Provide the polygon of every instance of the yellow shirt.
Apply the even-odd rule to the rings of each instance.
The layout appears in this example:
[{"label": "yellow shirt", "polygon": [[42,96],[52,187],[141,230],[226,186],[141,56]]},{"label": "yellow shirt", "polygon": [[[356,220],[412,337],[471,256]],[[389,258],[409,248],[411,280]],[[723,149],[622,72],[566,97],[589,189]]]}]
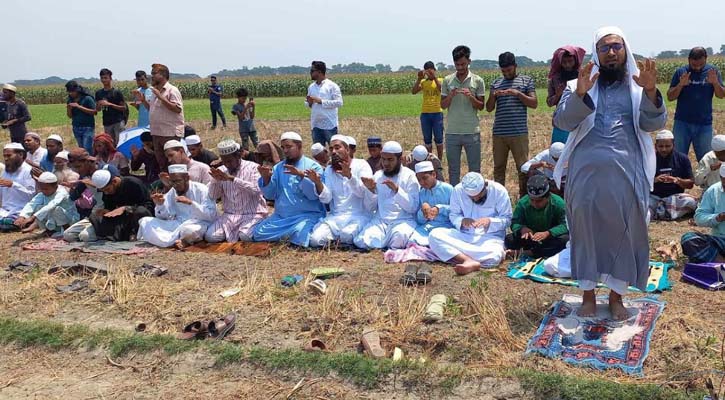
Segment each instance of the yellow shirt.
[{"label": "yellow shirt", "polygon": [[423,95],[422,113],[438,113],[443,111],[440,105],[441,99],[441,94],[439,89],[441,85],[440,79],[436,78],[436,80],[425,79],[420,83]]}]

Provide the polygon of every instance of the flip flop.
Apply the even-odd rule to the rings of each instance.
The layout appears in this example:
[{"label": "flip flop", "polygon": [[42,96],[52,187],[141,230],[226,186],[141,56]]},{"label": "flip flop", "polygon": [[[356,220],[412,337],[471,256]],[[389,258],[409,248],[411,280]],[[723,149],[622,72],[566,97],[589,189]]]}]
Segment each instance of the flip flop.
[{"label": "flip flop", "polygon": [[296,274],[294,275],[288,275],[282,278],[281,281],[281,285],[284,287],[291,287],[295,285],[299,282],[303,280],[305,278],[301,275]]},{"label": "flip flop", "polygon": [[208,327],[209,336],[216,340],[221,340],[227,335],[235,328],[236,316],[235,314],[229,314],[218,320],[209,322]]},{"label": "flip flop", "polygon": [[380,343],[380,338],[379,333],[375,329],[370,327],[366,327],[363,331],[361,341],[364,348],[367,353],[374,358],[383,358],[387,355]]},{"label": "flip flop", "polygon": [[323,280],[319,279],[314,279],[316,280],[311,281],[308,285],[309,290],[315,294],[319,295],[323,295],[325,294],[327,289],[327,285]]},{"label": "flip flop", "polygon": [[423,265],[418,268],[418,270],[416,276],[416,281],[419,285],[420,284],[424,285],[432,281],[432,267],[429,265]]},{"label": "flip flop", "polygon": [[418,278],[416,276],[418,269],[417,265],[409,264],[405,267],[404,272],[400,279],[400,283],[404,285],[412,285],[416,283]]},{"label": "flip flop", "polygon": [[30,261],[15,261],[8,265],[7,270],[10,271],[18,271],[26,273],[31,271],[39,267],[37,263]]},{"label": "flip flop", "polygon": [[168,269],[164,267],[158,265],[154,265],[145,263],[138,268],[134,271],[134,275],[142,275],[147,276],[158,277],[167,273]]},{"label": "flip flop", "polygon": [[199,321],[195,321],[183,327],[182,333],[178,337],[178,339],[183,340],[202,339],[206,338],[208,334],[207,325],[205,322]]},{"label": "flip flop", "polygon": [[433,323],[442,320],[447,299],[445,295],[441,294],[437,294],[432,296],[426,308],[425,315],[423,319],[424,322]]},{"label": "flip flop", "polygon": [[308,352],[323,351],[327,351],[327,349],[326,345],[322,340],[318,339],[312,339],[304,346],[303,350]]},{"label": "flip flop", "polygon": [[62,285],[56,286],[56,290],[62,293],[68,293],[80,291],[88,287],[88,282],[84,280],[75,279],[71,284],[67,285]]},{"label": "flip flop", "polygon": [[50,268],[48,271],[49,274],[53,274],[59,272],[65,272],[71,274],[89,274],[98,273],[103,275],[107,275],[108,271],[107,267],[96,262],[90,261],[81,262],[77,261],[64,261],[59,264]]},{"label": "flip flop", "polygon": [[333,278],[344,274],[345,270],[341,268],[315,268],[310,271],[311,275],[312,275],[312,279],[324,279]]}]

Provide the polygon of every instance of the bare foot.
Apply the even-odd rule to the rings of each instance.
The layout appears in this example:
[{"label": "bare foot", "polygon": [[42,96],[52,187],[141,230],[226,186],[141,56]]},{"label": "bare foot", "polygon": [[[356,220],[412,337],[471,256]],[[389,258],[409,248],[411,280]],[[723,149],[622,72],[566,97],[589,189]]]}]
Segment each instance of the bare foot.
[{"label": "bare foot", "polygon": [[577,311],[577,316],[585,318],[592,317],[596,317],[596,297],[593,289],[592,291],[585,291],[583,297],[582,305],[580,307]]},{"label": "bare foot", "polygon": [[454,267],[454,271],[459,275],[465,275],[473,272],[480,271],[481,265],[479,262],[472,260],[466,261],[462,263],[458,264]]},{"label": "bare foot", "polygon": [[34,222],[22,230],[21,229],[21,233],[30,233],[34,231],[34,230],[38,228],[38,224],[35,222]]},{"label": "bare foot", "polygon": [[609,308],[611,315],[612,319],[616,321],[622,321],[627,319],[631,316],[623,304],[622,296],[612,291],[609,297]]},{"label": "bare foot", "polygon": [[179,250],[183,250],[187,245],[183,240],[179,239],[175,241],[174,246],[175,248]]}]

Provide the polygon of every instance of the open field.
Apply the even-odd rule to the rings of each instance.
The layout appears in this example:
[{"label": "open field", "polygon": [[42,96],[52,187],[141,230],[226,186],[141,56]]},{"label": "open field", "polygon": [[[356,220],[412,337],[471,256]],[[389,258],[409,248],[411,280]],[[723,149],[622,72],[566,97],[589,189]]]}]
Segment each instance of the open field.
[{"label": "open field", "polygon": [[[369,399],[653,399],[703,399],[703,378],[725,368],[722,351],[725,322],[725,293],[705,291],[679,281],[683,260],[671,273],[674,289],[659,296],[668,303],[656,327],[642,378],[578,368],[541,357],[523,357],[522,351],[550,304],[576,289],[507,279],[502,269],[459,277],[445,264],[435,264],[432,283],[422,288],[403,288],[397,283],[404,265],[383,264],[381,252],[304,251],[275,244],[270,258],[213,255],[162,250],[142,257],[27,251],[16,246],[27,239],[18,234],[0,236],[0,254],[4,260],[33,260],[45,268],[64,260],[91,260],[106,263],[113,269],[111,279],[97,275],[90,281],[91,290],[65,296],[56,292],[55,285],[69,283],[76,278],[35,273],[27,275],[0,272],[0,366],[0,398],[144,398],[233,397],[247,399],[284,399],[302,378],[306,379],[293,398],[304,399],[364,398]],[[418,96],[359,96],[368,101],[355,118],[343,113],[340,129],[360,142],[358,157],[365,156],[365,138],[372,133],[400,142],[409,150],[420,141],[417,113]],[[190,321],[215,317],[232,311],[238,314],[237,328],[223,344],[178,342],[168,338]],[[350,273],[327,282],[331,287],[325,297],[312,296],[300,285],[287,290],[279,286],[280,277],[293,273],[307,274],[311,268],[343,266]],[[378,328],[388,354],[397,346],[405,352],[407,362],[394,366],[389,360],[373,361],[356,353],[360,335],[366,325]],[[257,125],[261,138],[277,139],[279,133],[288,130],[308,131],[306,115],[269,118],[260,106]],[[650,225],[651,257],[657,259],[654,248],[675,240],[692,227],[687,220]],[[549,146],[550,114],[542,111],[529,116],[531,155]],[[443,322],[429,326],[420,322],[427,300],[438,292],[450,297]],[[236,129],[209,131],[207,117],[200,103],[200,118],[190,118],[209,147],[224,137],[236,137]],[[492,116],[486,113],[482,119],[483,175],[492,177],[491,136]],[[380,117],[362,114],[370,104],[397,104],[405,105],[408,115]],[[128,272],[146,261],[169,267],[169,274],[159,278],[138,278]],[[329,354],[309,354],[298,351],[312,337],[322,338],[333,351]],[[506,185],[513,199],[518,195],[511,159]],[[71,140],[69,125],[36,129],[42,133],[57,132]],[[725,114],[720,103],[714,128],[725,132]],[[218,292],[233,287],[242,288],[239,294],[222,300]],[[140,321],[148,325],[145,333],[133,333],[133,329]],[[273,99],[287,103],[290,111],[301,99]],[[349,95],[345,110],[354,109],[355,97]]]}]

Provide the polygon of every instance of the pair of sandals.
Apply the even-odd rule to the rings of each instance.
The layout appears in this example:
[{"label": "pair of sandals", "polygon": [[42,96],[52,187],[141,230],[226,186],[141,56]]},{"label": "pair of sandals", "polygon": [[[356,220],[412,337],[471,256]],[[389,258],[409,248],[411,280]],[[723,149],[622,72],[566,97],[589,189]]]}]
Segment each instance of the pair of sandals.
[{"label": "pair of sandals", "polygon": [[182,340],[192,340],[197,339],[202,340],[207,338],[211,338],[215,340],[222,340],[235,328],[236,316],[235,314],[229,314],[220,319],[209,321],[195,321],[185,326],[178,338]]},{"label": "pair of sandals", "polygon": [[420,265],[412,264],[408,264],[405,268],[404,272],[400,279],[400,283],[407,286],[410,285],[424,285],[432,281],[432,266],[424,264]]}]

